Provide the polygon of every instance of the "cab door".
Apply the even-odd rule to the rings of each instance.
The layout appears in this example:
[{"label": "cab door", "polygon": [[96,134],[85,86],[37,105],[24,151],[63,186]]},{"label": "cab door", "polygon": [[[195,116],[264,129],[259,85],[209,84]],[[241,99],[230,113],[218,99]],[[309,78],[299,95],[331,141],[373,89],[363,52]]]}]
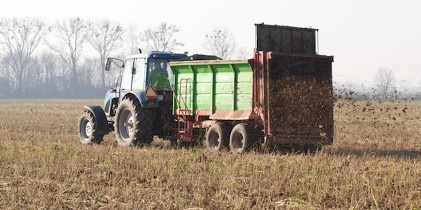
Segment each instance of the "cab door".
[{"label": "cab door", "polygon": [[134,60],[134,61],[133,71],[132,90],[145,90],[146,86],[146,82],[145,78],[146,72],[145,70],[146,62],[145,58],[138,58]]},{"label": "cab door", "polygon": [[123,93],[133,90],[132,89],[133,74],[134,68],[134,59],[127,59],[125,63],[125,67],[123,73],[121,82],[121,86],[120,91]]}]

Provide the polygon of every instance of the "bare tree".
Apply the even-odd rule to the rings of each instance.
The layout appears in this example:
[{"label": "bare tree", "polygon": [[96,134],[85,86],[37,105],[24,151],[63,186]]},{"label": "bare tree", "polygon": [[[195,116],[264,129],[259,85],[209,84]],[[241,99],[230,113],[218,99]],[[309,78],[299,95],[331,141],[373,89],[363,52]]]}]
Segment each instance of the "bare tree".
[{"label": "bare tree", "polygon": [[0,90],[1,88],[0,94],[0,98],[5,98],[10,97],[11,93],[10,87],[10,83],[9,78],[4,77],[0,76]]},{"label": "bare tree", "polygon": [[247,50],[245,47],[241,47],[238,51],[237,49],[236,56],[235,54],[236,59],[245,60],[245,59],[249,59],[253,56],[252,51]]},{"label": "bare tree", "polygon": [[175,49],[175,48],[179,46],[183,46],[183,44],[176,39],[175,36],[176,33],[179,32],[179,28],[176,26],[171,24],[165,23],[161,23],[158,27],[154,29],[150,28],[146,29],[140,36],[142,41],[146,43],[146,47],[150,50],[159,51],[171,51]]},{"label": "bare tree", "polygon": [[46,26],[45,22],[39,19],[33,18],[20,18],[22,19],[14,18],[2,18],[0,21],[0,44],[7,49],[5,55],[7,64],[11,67],[15,77],[18,94],[22,97],[24,85],[23,81],[24,75],[27,71],[27,67],[36,48],[38,47],[41,40],[46,32]]},{"label": "bare tree", "polygon": [[137,53],[140,46],[139,45],[140,37],[138,33],[137,26],[133,24],[131,24],[125,32],[125,40],[126,46],[125,50],[126,50],[131,54]]},{"label": "bare tree", "polygon": [[25,94],[29,95],[33,97],[37,97],[38,95],[33,93],[40,92],[41,92],[38,88],[42,82],[42,76],[40,70],[40,66],[38,60],[34,55],[35,58],[31,58],[31,60],[28,64],[28,70],[29,68],[31,72],[30,76],[29,74],[24,74],[24,76],[23,80],[25,84]]},{"label": "bare tree", "polygon": [[395,90],[395,83],[396,81],[392,69],[386,67],[382,67],[378,69],[377,72],[375,76],[375,83],[376,87],[378,90],[380,95],[383,99],[387,99],[390,91]]},{"label": "bare tree", "polygon": [[[79,68],[83,71],[81,71],[78,76],[81,81],[80,84],[81,86],[90,87],[102,87],[102,82],[100,78],[99,78],[95,75],[96,71],[91,71],[94,69],[99,69],[99,65],[96,59],[91,59],[87,58],[82,61]],[[100,71],[103,72],[105,71]]]},{"label": "bare tree", "polygon": [[206,40],[203,45],[206,50],[215,55],[223,59],[229,59],[232,57],[237,45],[234,39],[232,33],[227,29],[217,28],[212,31],[206,34],[205,36]]},{"label": "bare tree", "polygon": [[71,78],[72,90],[76,87],[78,82],[77,78],[77,74],[78,62],[82,53],[83,44],[86,42],[87,36],[87,29],[88,25],[82,19],[78,18],[71,19],[59,21],[52,27],[52,31],[55,36],[58,40],[58,44],[46,43],[50,48],[57,53],[67,66],[70,70],[71,74]]},{"label": "bare tree", "polygon": [[0,65],[0,98],[6,98],[11,96],[12,95],[11,92],[10,76],[7,75],[11,74],[9,72],[10,66],[6,65],[5,63],[1,62]]},{"label": "bare tree", "polygon": [[42,71],[44,76],[43,78],[45,82],[44,83],[45,90],[42,92],[46,92],[47,98],[48,96],[52,97],[57,86],[57,81],[58,73],[57,68],[58,64],[58,60],[56,55],[50,52],[44,51],[40,56],[40,60]]},{"label": "bare tree", "polygon": [[88,42],[98,53],[100,58],[99,62],[100,62],[101,81],[100,82],[102,87],[106,87],[105,80],[105,71],[104,73],[105,65],[105,59],[109,56],[110,52],[116,48],[118,43],[122,38],[123,30],[121,24],[112,23],[108,20],[102,20],[92,24],[91,29],[92,34],[88,38]]}]

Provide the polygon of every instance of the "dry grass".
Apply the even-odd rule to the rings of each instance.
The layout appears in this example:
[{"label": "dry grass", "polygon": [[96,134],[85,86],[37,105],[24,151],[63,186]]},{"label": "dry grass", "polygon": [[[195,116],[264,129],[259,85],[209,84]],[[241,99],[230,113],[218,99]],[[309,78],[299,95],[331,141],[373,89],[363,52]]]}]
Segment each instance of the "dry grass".
[{"label": "dry grass", "polygon": [[340,101],[335,104],[335,143],[313,154],[293,153],[263,153],[253,152],[242,155],[209,152],[203,148],[187,148],[180,149],[162,148],[160,143],[141,148],[126,148],[118,147],[112,134],[106,137],[102,145],[84,146],[77,141],[77,121],[84,104],[101,104],[101,101],[86,101],[62,100],[37,101],[26,100],[22,101],[0,101],[0,185],[0,209],[183,209],[192,208],[215,209],[353,209],[420,209],[421,201],[421,102],[391,102],[385,103],[362,101]]}]

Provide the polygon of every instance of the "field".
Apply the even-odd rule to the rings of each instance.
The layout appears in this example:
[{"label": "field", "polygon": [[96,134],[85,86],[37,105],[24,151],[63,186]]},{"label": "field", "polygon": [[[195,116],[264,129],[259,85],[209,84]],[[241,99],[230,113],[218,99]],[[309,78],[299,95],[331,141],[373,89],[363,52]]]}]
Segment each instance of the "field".
[{"label": "field", "polygon": [[366,101],[336,101],[334,110],[335,124],[334,144],[314,153],[305,153],[282,151],[275,152],[263,151],[237,155],[228,152],[216,153],[207,151],[204,147],[184,148],[171,148],[166,142],[158,141],[149,146],[125,148],[117,146],[113,133],[109,134],[101,145],[88,146],[80,144],[77,135],[77,121],[84,105],[101,104],[100,100],[22,100],[14,101],[2,100],[0,106],[0,209],[203,209],[393,209],[421,209],[421,102],[409,101],[382,102]]}]

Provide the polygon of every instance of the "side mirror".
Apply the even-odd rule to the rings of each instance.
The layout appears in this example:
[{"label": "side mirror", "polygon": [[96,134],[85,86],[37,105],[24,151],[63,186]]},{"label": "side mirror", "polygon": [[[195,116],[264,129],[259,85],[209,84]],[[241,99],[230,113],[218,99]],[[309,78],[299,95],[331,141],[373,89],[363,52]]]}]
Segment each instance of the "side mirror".
[{"label": "side mirror", "polygon": [[105,71],[109,71],[111,67],[112,58],[111,60],[111,58],[107,58],[106,66],[105,67]]}]

